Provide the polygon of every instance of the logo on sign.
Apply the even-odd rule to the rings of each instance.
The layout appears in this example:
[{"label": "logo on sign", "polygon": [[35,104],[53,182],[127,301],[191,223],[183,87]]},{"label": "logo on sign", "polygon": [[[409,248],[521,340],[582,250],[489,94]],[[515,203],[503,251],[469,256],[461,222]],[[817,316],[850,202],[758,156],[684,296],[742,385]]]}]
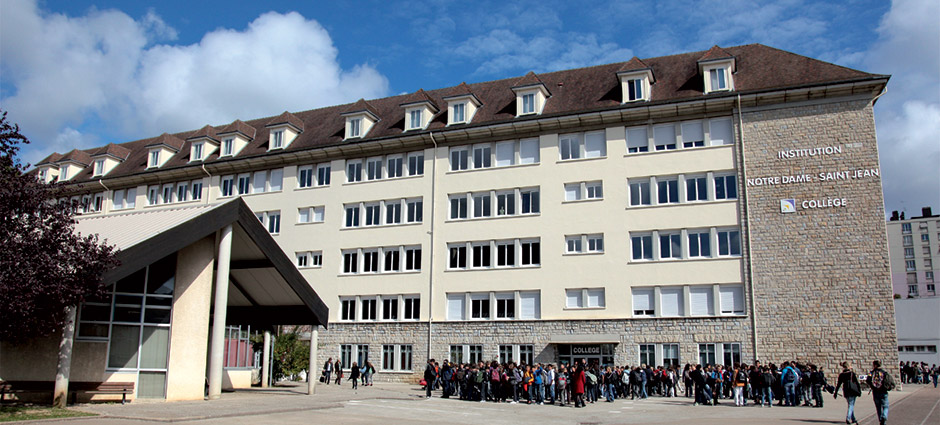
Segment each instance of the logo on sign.
[{"label": "logo on sign", "polygon": [[781,213],[792,213],[796,212],[796,203],[795,199],[780,199],[780,205]]}]

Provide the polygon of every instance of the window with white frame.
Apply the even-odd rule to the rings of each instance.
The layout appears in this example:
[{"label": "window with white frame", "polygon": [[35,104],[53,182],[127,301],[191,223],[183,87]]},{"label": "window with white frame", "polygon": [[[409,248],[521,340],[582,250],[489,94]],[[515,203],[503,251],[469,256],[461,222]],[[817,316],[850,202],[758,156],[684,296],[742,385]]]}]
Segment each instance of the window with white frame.
[{"label": "window with white frame", "polygon": [[741,256],[740,231],[736,230],[720,230],[718,233],[718,256]]},{"label": "window with white frame", "polygon": [[627,153],[637,153],[648,152],[649,150],[648,128],[645,125],[640,127],[626,128]]},{"label": "window with white frame", "polygon": [[631,236],[632,256],[632,260],[653,260],[653,253],[652,234],[638,234]]},{"label": "window with white frame", "polygon": [[520,189],[521,207],[521,214],[538,214],[540,211],[540,200],[538,188],[531,188],[527,189]]},{"label": "window with white frame", "polygon": [[470,319],[490,319],[491,315],[490,306],[491,308],[489,293],[485,293],[481,294],[470,294]]},{"label": "window with white frame", "polygon": [[711,316],[715,315],[714,308],[714,296],[713,289],[711,285],[705,286],[692,286],[689,288],[690,296],[690,314],[693,316]]},{"label": "window with white frame", "polygon": [[912,224],[910,223],[901,223],[902,233],[909,234],[912,232]]},{"label": "window with white frame", "polygon": [[283,147],[283,142],[284,130],[272,130],[271,133],[271,140],[270,149],[279,149]]},{"label": "window with white frame", "polygon": [[191,200],[202,200],[203,184],[203,180],[195,180],[190,183],[191,189]]},{"label": "window with white frame", "polygon": [[692,121],[688,122],[683,122],[680,127],[682,136],[683,148],[705,147],[705,140],[703,128],[703,123],[700,121]]},{"label": "window with white frame", "polygon": [[[538,213],[538,188],[523,188],[521,189],[503,189],[483,192],[452,194],[448,196],[450,209],[449,218],[453,220],[487,218],[493,216],[493,206],[496,205],[496,216],[511,216]],[[521,208],[515,207],[521,204]]]},{"label": "window with white frame", "polygon": [[238,188],[238,195],[248,194],[251,193],[251,174],[241,174],[237,176]]},{"label": "window with white frame", "polygon": [[682,257],[681,242],[681,233],[670,233],[660,232],[659,236],[660,254],[660,259],[679,259]]},{"label": "window with white frame", "polygon": [[360,320],[365,321],[375,321],[377,317],[377,306],[378,304],[376,299],[372,297],[368,298],[360,298]]},{"label": "window with white frame", "polygon": [[221,156],[232,156],[234,151],[234,138],[227,138],[222,141],[222,151]]},{"label": "window with white frame", "polygon": [[356,308],[357,302],[354,296],[351,298],[341,298],[340,303],[341,303],[340,316],[340,321],[352,321],[356,320]]},{"label": "window with white frame", "polygon": [[715,190],[715,200],[732,199],[737,199],[737,194],[736,175],[725,175],[723,176],[714,176]]},{"label": "window with white frame", "polygon": [[347,138],[354,138],[361,137],[362,125],[362,118],[348,118],[349,126],[349,133]]},{"label": "window with white frame", "polygon": [[459,103],[455,103],[451,106],[452,110],[452,123],[464,123],[466,120],[466,102],[461,102]]},{"label": "window with white frame", "polygon": [[447,294],[446,317],[447,320],[467,320],[466,307],[466,294],[462,293],[457,293],[455,294]]},{"label": "window with white frame", "polygon": [[473,218],[481,218],[490,217],[492,214],[492,203],[491,194],[487,191],[482,193],[476,193],[472,194],[473,208]]},{"label": "window with white frame", "polygon": [[365,167],[366,171],[366,180],[369,181],[378,180],[382,178],[382,165],[383,161],[381,157],[375,157],[366,159]]},{"label": "window with white frame", "polygon": [[520,266],[536,266],[540,265],[540,242],[537,240],[521,240],[519,244],[520,245],[521,257]]},{"label": "window with white frame", "polygon": [[327,163],[326,164],[310,165],[302,166],[298,167],[298,188],[305,188],[325,186],[329,185],[331,164]]},{"label": "window with white frame", "polygon": [[602,253],[604,249],[603,244],[603,234],[585,234],[581,235],[572,235],[566,236],[566,253],[572,254],[585,253]]},{"label": "window with white frame", "polygon": [[298,218],[297,222],[300,224],[311,223],[320,223],[324,222],[324,218],[325,206],[312,206],[310,207],[304,207],[298,209]]},{"label": "window with white frame", "polygon": [[99,159],[95,161],[93,169],[93,176],[100,176],[104,174],[105,159]]},{"label": "window with white frame", "polygon": [[405,258],[404,271],[417,271],[421,270],[421,246],[414,246],[410,247],[404,247]]},{"label": "window with white frame", "polygon": [[281,219],[280,211],[265,211],[263,212],[257,212],[256,216],[259,220],[267,229],[271,234],[278,234],[280,230],[280,217]]},{"label": "window with white frame", "polygon": [[390,248],[384,248],[383,271],[386,272],[397,272],[401,270],[401,255],[402,247],[394,247]]},{"label": "window with white frame", "polygon": [[719,287],[721,315],[745,315],[744,296],[744,291],[743,286],[737,285],[722,285]]},{"label": "window with white frame", "polygon": [[710,236],[709,230],[706,229],[702,230],[688,230],[688,240],[689,258],[704,258],[711,257]]},{"label": "window with white frame", "polygon": [[353,354],[354,346],[350,344],[341,344],[340,347],[340,354],[338,358],[343,366],[350,365],[353,361],[354,356]]},{"label": "window with white frame", "polygon": [[409,199],[405,201],[406,207],[406,223],[419,223],[423,221],[423,200],[420,198],[416,199]]},{"label": "window with white frame", "polygon": [[903,238],[903,245],[908,246],[912,246],[913,244],[913,242],[912,235],[904,235]]},{"label": "window with white frame", "polygon": [[377,226],[381,224],[381,205],[378,203],[365,203],[362,207],[364,214],[364,226]]},{"label": "window with white frame", "polygon": [[189,200],[189,187],[188,182],[181,182],[176,184],[176,193],[174,197],[174,202],[185,202]]},{"label": "window with white frame", "polygon": [[729,145],[733,144],[733,131],[732,120],[729,118],[718,118],[709,120],[709,140],[711,146]]},{"label": "window with white frame", "polygon": [[508,216],[516,214],[515,207],[515,198],[516,196],[514,191],[501,191],[496,193],[497,208],[496,213],[497,216]]},{"label": "window with white frame", "polygon": [[347,183],[351,183],[358,182],[362,181],[362,160],[349,160],[346,164],[346,179]]},{"label": "window with white frame", "polygon": [[394,321],[398,320],[398,309],[399,301],[397,297],[382,297],[382,320],[389,321]]},{"label": "window with white frame", "polygon": [[[448,263],[448,269],[482,269],[497,267],[528,267],[540,265],[540,242],[536,239],[516,239],[512,240],[448,243],[449,258]],[[496,258],[494,263],[494,252]]]},{"label": "window with white frame", "polygon": [[422,118],[423,112],[421,109],[416,109],[409,112],[409,127],[405,130],[409,130],[422,129],[423,127],[423,122]]},{"label": "window with white frame", "polygon": [[680,364],[679,348],[679,344],[661,344],[662,356],[662,365],[665,367],[674,367],[677,371]]},{"label": "window with white frame", "polygon": [[408,223],[417,223],[423,221],[423,203],[421,198],[415,199],[397,199],[374,202],[365,202],[348,204],[344,204],[345,216],[345,228],[352,228],[365,226],[402,225],[403,215],[401,211],[405,210],[404,220]]},{"label": "window with white frame", "polygon": [[494,143],[477,144],[470,146],[456,146],[450,148],[450,170],[454,171],[513,166],[519,164],[534,164],[539,162],[539,143],[537,138],[514,141],[506,141]]},{"label": "window with white frame", "polygon": [[686,202],[708,201],[707,188],[707,178],[704,176],[686,176],[685,183],[686,181]]},{"label": "window with white frame", "polygon": [[915,260],[907,260],[905,261],[906,267],[906,271],[915,271],[916,269]]},{"label": "window with white frame", "polygon": [[465,145],[460,147],[452,147],[450,150],[450,171],[456,171],[467,170],[469,167],[469,149]]},{"label": "window with white frame", "polygon": [[522,103],[522,114],[531,114],[536,112],[536,107],[535,103],[536,103],[535,93],[527,93],[521,95]]},{"label": "window with white frame", "polygon": [[378,273],[380,270],[379,259],[380,261],[380,254],[379,249],[372,248],[374,249],[361,249],[362,257],[362,273]]},{"label": "window with white frame", "polygon": [[342,272],[344,274],[355,274],[359,273],[358,260],[359,255],[357,250],[342,250],[343,261]]},{"label": "window with white frame", "polygon": [[401,155],[390,155],[386,157],[386,178],[398,178],[404,176],[404,157]]},{"label": "window with white frame", "polygon": [[413,371],[413,345],[396,345],[384,344],[383,348],[382,371]]},{"label": "window with white frame", "polygon": [[480,144],[473,146],[473,160],[472,164],[474,169],[487,168],[492,167],[492,144]]},{"label": "window with white frame", "polygon": [[718,91],[730,90],[728,68],[724,67],[716,67],[714,68],[706,69],[708,86],[706,88],[706,93]]},{"label": "window with white frame", "polygon": [[571,308],[575,309],[580,308],[606,308],[605,292],[605,288],[573,288],[571,289],[566,289],[566,308]]},{"label": "window with white frame", "polygon": [[715,344],[699,344],[699,364],[704,365],[715,365],[717,360],[716,359],[716,351]]},{"label": "window with white frame", "polygon": [[515,241],[511,240],[506,241],[496,241],[496,267],[513,267],[516,265],[515,246]]},{"label": "window with white frame", "polygon": [[581,134],[571,134],[559,136],[559,145],[560,159],[563,160],[578,159],[582,157],[582,145]]},{"label": "window with white frame", "polygon": [[484,242],[480,243],[475,243],[471,244],[472,254],[471,268],[488,268],[492,267],[492,250],[489,242]]},{"label": "window with white frame", "polygon": [[424,152],[412,152],[407,155],[408,165],[408,176],[416,176],[424,174]]},{"label": "window with white frame", "polygon": [[654,146],[656,151],[673,150],[677,149],[675,127],[672,123],[667,125],[653,126]]},{"label": "window with white frame", "polygon": [[652,366],[658,364],[656,360],[656,344],[639,344],[638,348],[639,356],[639,364]]},{"label": "window with white frame", "polygon": [[228,197],[234,195],[235,183],[235,176],[223,176],[221,179],[221,197]]},{"label": "window with white frame", "polygon": [[639,181],[630,181],[629,185],[630,195],[630,205],[634,206],[651,205],[650,188],[650,182],[647,178]]},{"label": "window with white frame", "polygon": [[317,268],[322,267],[322,251],[305,251],[303,252],[297,252],[296,254],[297,264],[298,268]]},{"label": "window with white frame", "polygon": [[685,313],[684,304],[683,287],[663,287],[660,291],[661,317],[674,317],[683,316]]},{"label": "window with white frame", "polygon": [[633,288],[632,291],[633,316],[650,317],[654,315],[654,288]]},{"label": "window with white frame", "polygon": [[402,224],[402,204],[401,200],[390,200],[388,201],[384,201],[385,213],[385,220],[384,224]]},{"label": "window with white frame", "polygon": [[678,178],[672,178],[662,177],[662,178],[657,179],[658,204],[680,203],[679,202]]},{"label": "window with white frame", "polygon": [[511,319],[515,318],[515,294],[511,292],[506,293],[495,293],[495,319]]},{"label": "window with white frame", "polygon": [[345,227],[349,228],[354,227],[360,227],[360,204],[348,204],[344,206],[345,214]]},{"label": "window with white frame", "polygon": [[199,161],[203,159],[204,142],[197,142],[192,145],[192,160]]},{"label": "window with white frame", "polygon": [[583,251],[582,235],[576,235],[572,236],[566,236],[566,253],[582,253]]},{"label": "window with white frame", "polygon": [[158,167],[160,164],[160,149],[150,150],[150,156],[149,167]]},{"label": "window with white frame", "polygon": [[127,189],[117,190],[113,193],[112,198],[113,210],[134,209],[136,205],[136,199],[137,189],[132,187]]},{"label": "window with white frame", "polygon": [[627,80],[627,97],[626,101],[647,100],[644,89],[644,79],[640,78],[633,79]]},{"label": "window with white frame", "polygon": [[417,295],[407,295],[402,297],[403,307],[403,320],[420,320],[420,297]]}]

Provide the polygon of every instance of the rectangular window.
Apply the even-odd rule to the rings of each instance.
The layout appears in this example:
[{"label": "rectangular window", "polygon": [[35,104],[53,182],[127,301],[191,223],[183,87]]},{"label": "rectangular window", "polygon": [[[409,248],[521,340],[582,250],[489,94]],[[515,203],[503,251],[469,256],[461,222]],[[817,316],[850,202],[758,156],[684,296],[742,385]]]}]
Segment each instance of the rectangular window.
[{"label": "rectangular window", "polygon": [[465,103],[455,103],[452,107],[452,111],[453,123],[461,123],[465,122]]},{"label": "rectangular window", "polygon": [[706,177],[686,177],[686,197],[688,202],[701,201],[707,201]]},{"label": "rectangular window", "polygon": [[327,186],[330,184],[331,164],[321,164],[317,166],[317,177],[316,186]]},{"label": "rectangular window", "polygon": [[480,295],[471,295],[471,319],[490,319],[490,300],[488,294],[484,294]]},{"label": "rectangular window", "polygon": [[375,298],[369,298],[367,299],[362,299],[360,305],[361,303],[361,320],[370,321],[376,320],[377,303]]},{"label": "rectangular window", "polygon": [[736,176],[732,175],[726,176],[715,176],[715,198],[719,200],[724,199],[737,199],[737,195]]},{"label": "rectangular window", "polygon": [[916,284],[917,282],[917,274],[915,273],[907,273],[906,276],[906,280],[907,284]]},{"label": "rectangular window", "polygon": [[690,288],[690,312],[692,316],[711,316],[715,314],[714,309],[713,294],[713,290],[711,286],[694,286]]},{"label": "rectangular window", "polygon": [[654,316],[654,300],[653,302],[654,290],[651,288],[635,288],[632,290],[633,310],[633,316]]},{"label": "rectangular window", "polygon": [[356,274],[359,272],[358,265],[358,252],[354,250],[350,251],[343,251],[343,274]]},{"label": "rectangular window", "polygon": [[398,298],[393,296],[392,298],[387,298],[383,297],[382,302],[382,316],[383,320],[398,320]]},{"label": "rectangular window", "polygon": [[324,221],[324,206],[316,206],[314,207],[306,207],[298,209],[298,223],[316,223]]},{"label": "rectangular window", "polygon": [[741,256],[740,232],[736,230],[730,230],[728,231],[718,231],[718,254],[721,256]]},{"label": "rectangular window", "polygon": [[487,268],[491,267],[491,249],[488,243],[482,244],[474,244],[472,247],[473,256],[472,259],[472,267],[477,268]]},{"label": "rectangular window", "polygon": [[309,253],[310,257],[310,266],[313,267],[322,267],[322,252],[320,251],[314,251]]},{"label": "rectangular window", "polygon": [[268,184],[267,191],[281,191],[283,183],[283,169],[273,169],[268,172]]},{"label": "rectangular window", "polygon": [[925,278],[926,282],[934,283],[934,272],[932,271],[926,271],[925,274]]},{"label": "rectangular window", "polygon": [[603,234],[595,234],[593,235],[587,235],[587,251],[590,252],[599,253],[604,251]]},{"label": "rectangular window", "polygon": [[274,212],[267,212],[266,215],[267,226],[269,233],[274,234],[278,234],[280,230],[280,214],[279,210]]},{"label": "rectangular window", "polygon": [[540,212],[540,206],[539,189],[526,189],[521,191],[521,214],[536,214]]},{"label": "rectangular window", "polygon": [[345,227],[349,228],[354,227],[360,227],[360,208],[358,204],[354,204],[352,205],[347,205],[345,208]]},{"label": "rectangular window", "polygon": [[906,262],[905,260],[906,266],[906,271],[915,271],[916,269],[916,267],[915,260],[907,260]]},{"label": "rectangular window", "polygon": [[723,286],[725,285],[719,287],[720,295],[720,299],[721,315],[745,315],[743,286]]},{"label": "rectangular window", "polygon": [[919,292],[918,287],[915,283],[914,285],[908,285],[909,290],[908,292],[908,296],[910,296],[914,297],[919,296]]},{"label": "rectangular window", "polygon": [[582,195],[581,188],[581,183],[569,183],[564,185],[565,195],[565,201],[575,201],[580,200]]},{"label": "rectangular window", "polygon": [[483,349],[482,345],[471,345],[467,348],[469,353],[468,362],[471,364],[475,364],[484,361],[483,354]]},{"label": "rectangular window", "polygon": [[370,181],[377,180],[382,178],[382,158],[370,158],[366,160],[366,180]]},{"label": "rectangular window", "polygon": [[631,240],[632,244],[632,260],[650,260],[653,258],[652,247],[652,235],[639,235],[635,236],[632,236]]},{"label": "rectangular window", "polygon": [[603,199],[603,185],[601,181],[596,181],[594,182],[589,182],[585,183],[586,195],[587,199]]},{"label": "rectangular window", "polygon": [[94,177],[95,176],[99,176],[103,174],[104,170],[104,168],[105,160],[101,159],[95,161],[93,172]]},{"label": "rectangular window", "polygon": [[238,195],[248,194],[251,190],[251,178],[250,174],[243,174],[238,176]]},{"label": "rectangular window", "polygon": [[539,139],[535,138],[531,139],[524,139],[519,142],[520,146],[519,150],[520,164],[534,164],[540,162],[539,145]]},{"label": "rectangular window", "polygon": [[669,367],[678,368],[680,364],[679,349],[679,344],[662,344],[663,358],[662,363],[664,367]]},{"label": "rectangular window", "polygon": [[465,294],[461,293],[457,294],[447,294],[447,320],[466,320],[465,311],[465,302],[466,304]]},{"label": "rectangular window", "polygon": [[728,118],[721,118],[719,119],[713,119],[709,121],[709,137],[711,146],[728,145],[733,144],[732,119]]},{"label": "rectangular window", "polygon": [[520,363],[523,363],[529,365],[533,364],[534,360],[534,346],[530,345],[521,345],[518,347],[519,353]]},{"label": "rectangular window", "polygon": [[716,357],[715,344],[699,344],[699,364],[704,365],[716,365]]},{"label": "rectangular window", "polygon": [[424,171],[424,156],[423,152],[416,152],[408,154],[408,175],[411,176],[423,175]]},{"label": "rectangular window", "polygon": [[912,232],[912,227],[911,223],[901,223],[902,233],[908,234]]},{"label": "rectangular window", "polygon": [[203,154],[203,143],[197,143],[193,144],[193,160],[202,160]]},{"label": "rectangular window", "polygon": [[559,143],[560,159],[563,160],[578,159],[582,157],[582,142],[579,134],[574,134],[570,135],[564,135],[559,137]]},{"label": "rectangular window", "polygon": [[510,319],[515,318],[515,299],[513,293],[508,293],[504,294],[496,294],[496,319]]},{"label": "rectangular window", "polygon": [[540,291],[534,291],[530,292],[519,292],[520,310],[519,318],[525,320],[536,319],[540,318]]},{"label": "rectangular window", "polygon": [[405,271],[416,271],[421,270],[421,252],[422,252],[420,247],[410,247],[405,249]]},{"label": "rectangular window", "polygon": [[403,300],[404,305],[403,314],[403,320],[420,320],[420,299],[414,295],[410,297],[404,297]]},{"label": "rectangular window", "polygon": [[360,182],[362,179],[362,164],[361,160],[347,161],[346,174],[346,178],[348,183],[356,182]]},{"label": "rectangular window", "polygon": [[644,99],[643,90],[643,79],[632,79],[627,81],[628,95],[626,101],[633,101],[640,100]]},{"label": "rectangular window", "polygon": [[298,168],[298,187],[302,188],[313,187],[313,166],[303,166]]},{"label": "rectangular window", "polygon": [[679,203],[678,180],[674,178],[670,179],[657,180],[658,194],[658,204]]},{"label": "rectangular window", "polygon": [[363,265],[362,269],[363,273],[377,273],[379,270],[379,252],[376,250],[363,250]]},{"label": "rectangular window", "polygon": [[364,225],[367,226],[377,226],[381,224],[380,220],[381,218],[380,213],[381,209],[379,204],[365,204],[364,207],[365,218]]},{"label": "rectangular window", "polygon": [[399,155],[394,156],[389,156],[386,161],[387,166],[386,169],[387,178],[397,178],[403,176],[403,157]]},{"label": "rectangular window", "polygon": [[407,223],[419,223],[423,221],[423,202],[420,198],[416,200],[410,200],[406,201],[407,209]]},{"label": "rectangular window", "polygon": [[514,361],[513,350],[513,345],[499,345],[499,362],[502,364],[507,364]]},{"label": "rectangular window", "polygon": [[341,299],[341,315],[340,319],[346,321],[351,321],[355,320],[356,303],[356,299]]},{"label": "rectangular window", "polygon": [[675,317],[684,315],[684,306],[683,287],[666,287],[661,289],[661,315],[665,317]]},{"label": "rectangular window", "polygon": [[450,200],[450,217],[453,221],[453,219],[466,219],[468,207],[467,206],[467,197],[462,194],[458,195],[451,195]]},{"label": "rectangular window", "polygon": [[451,153],[451,171],[455,171],[466,170],[469,168],[469,151],[467,147],[461,147],[457,148],[451,148],[450,155]]},{"label": "rectangular window", "polygon": [[577,235],[573,236],[566,236],[566,253],[579,253],[583,252],[582,239],[581,235]]},{"label": "rectangular window", "polygon": [[155,205],[159,204],[159,186],[149,186],[148,189],[148,198],[147,196],[148,205]]},{"label": "rectangular window", "polygon": [[524,241],[520,243],[521,251],[521,266],[533,266],[540,265],[540,241]]},{"label": "rectangular window", "polygon": [[222,178],[221,185],[221,192],[222,192],[221,196],[224,197],[232,196],[234,191],[234,176],[226,176]]},{"label": "rectangular window", "polygon": [[584,308],[582,293],[582,289],[577,288],[575,289],[566,289],[566,308]]},{"label": "rectangular window", "polygon": [[401,201],[397,200],[391,200],[389,201],[385,201],[386,215],[385,224],[400,224],[402,219],[401,208]]},{"label": "rectangular window", "polygon": [[458,245],[454,245],[449,247],[449,269],[463,269],[467,267],[467,247],[463,244]]},{"label": "rectangular window", "polygon": [[709,71],[710,83],[710,87],[712,91],[719,90],[723,90],[727,89],[725,78],[725,68],[716,68]]},{"label": "rectangular window", "polygon": [[630,206],[651,205],[650,188],[650,181],[640,181],[638,182],[632,182],[629,184],[630,192]]},{"label": "rectangular window", "polygon": [[492,215],[491,208],[491,199],[490,195],[487,191],[486,193],[481,193],[473,194],[473,208],[474,212],[473,217],[476,218],[489,217]]},{"label": "rectangular window", "polygon": [[158,150],[154,150],[150,152],[150,158],[149,167],[155,167],[159,166],[160,160],[160,151]]},{"label": "rectangular window", "polygon": [[913,244],[913,240],[911,235],[907,235],[903,236],[903,245],[908,246],[912,246]]},{"label": "rectangular window", "polygon": [[605,298],[605,288],[595,288],[593,289],[586,289],[586,306],[589,308],[601,308],[605,307],[606,303]]},{"label": "rectangular window", "polygon": [[606,157],[607,154],[606,149],[606,136],[605,131],[598,131],[594,132],[585,133],[584,138],[584,158],[593,158]]},{"label": "rectangular window", "polygon": [[488,144],[484,145],[475,145],[473,148],[473,168],[476,169],[484,168],[488,168],[492,167],[492,150],[491,145]]},{"label": "rectangular window", "polygon": [[699,232],[689,231],[688,235],[689,257],[691,258],[710,257],[710,235],[708,231],[701,231]]},{"label": "rectangular window", "polygon": [[410,121],[409,130],[416,129],[420,129],[423,127],[422,118],[422,110],[412,110],[410,113]]},{"label": "rectangular window", "polygon": [[656,151],[673,150],[677,148],[676,141],[675,126],[671,124],[667,125],[653,127],[654,143],[655,149]]},{"label": "rectangular window", "polygon": [[384,248],[384,257],[383,268],[385,272],[396,272],[400,270],[401,265],[400,256],[400,252],[397,247],[393,247],[389,248]]},{"label": "rectangular window", "polygon": [[921,241],[924,242],[929,242],[929,234],[925,233],[923,234],[921,234]]},{"label": "rectangular window", "polygon": [[629,128],[626,131],[627,147],[628,153],[635,153],[648,152],[649,150],[648,130],[646,126]]},{"label": "rectangular window", "polygon": [[200,179],[191,183],[191,200],[202,200],[202,195],[203,183]]},{"label": "rectangular window", "polygon": [[283,147],[283,138],[284,130],[279,130],[277,131],[273,131],[271,135],[272,135],[271,149],[277,149]]},{"label": "rectangular window", "polygon": [[535,112],[535,93],[530,93],[528,94],[524,94],[520,97],[522,97],[522,114],[530,114]]},{"label": "rectangular window", "polygon": [[297,265],[298,268],[308,267],[308,259],[309,261],[308,255],[305,251],[300,253],[296,253]]},{"label": "rectangular window", "polygon": [[394,370],[395,364],[394,358],[395,358],[395,345],[383,345],[382,368],[384,370]]},{"label": "rectangular window", "polygon": [[223,140],[222,145],[222,156],[230,156],[233,154],[234,140],[233,138],[228,138]]},{"label": "rectangular window", "polygon": [[655,344],[640,344],[638,348],[639,348],[639,363],[642,365],[657,365],[655,354]]},{"label": "rectangular window", "polygon": [[687,122],[681,124],[681,129],[683,145],[683,148],[704,147],[704,135],[702,122]]},{"label": "rectangular window", "polygon": [[681,234],[661,234],[659,235],[660,247],[660,259],[667,259],[671,258],[675,259],[681,259]]},{"label": "rectangular window", "polygon": [[362,118],[349,119],[349,129],[350,129],[348,137],[352,138],[355,137],[360,137],[361,133],[361,128]]},{"label": "rectangular window", "polygon": [[501,167],[514,165],[515,161],[515,142],[510,141],[506,142],[501,142],[496,144],[496,166]]},{"label": "rectangular window", "polygon": [[113,210],[119,210],[124,209],[124,204],[125,190],[117,190],[113,192],[112,198]]},{"label": "rectangular window", "polygon": [[400,345],[399,348],[399,353],[400,359],[399,366],[399,370],[406,371],[413,370],[413,349],[412,345]]},{"label": "rectangular window", "polygon": [[497,200],[497,216],[515,215],[515,192],[502,192],[496,194]]},{"label": "rectangular window", "polygon": [[352,345],[346,344],[342,344],[344,345],[340,345],[340,355],[339,357],[342,365],[351,365],[353,356],[352,355]]},{"label": "rectangular window", "polygon": [[740,344],[736,343],[724,343],[723,346],[723,358],[725,366],[732,366],[741,362],[741,351]]},{"label": "rectangular window", "polygon": [[515,241],[496,241],[497,255],[497,267],[511,267],[515,266]]}]

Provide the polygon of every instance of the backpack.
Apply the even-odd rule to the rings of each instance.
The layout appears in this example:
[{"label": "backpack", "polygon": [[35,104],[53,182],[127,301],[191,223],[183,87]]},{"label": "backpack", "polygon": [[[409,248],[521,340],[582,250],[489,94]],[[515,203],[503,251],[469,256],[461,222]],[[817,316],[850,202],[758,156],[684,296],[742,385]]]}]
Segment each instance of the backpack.
[{"label": "backpack", "polygon": [[877,369],[871,372],[871,388],[878,390],[890,391],[894,389],[894,382],[892,378],[885,371],[881,369]]},{"label": "backpack", "polygon": [[783,378],[782,377],[783,382],[795,382],[798,378],[798,376],[796,372],[792,367],[788,367],[785,371]]},{"label": "backpack", "polygon": [[744,372],[739,370],[736,377],[736,382],[743,383],[747,381],[747,377],[745,373]]},{"label": "backpack", "polygon": [[596,385],[597,381],[597,378],[593,373],[587,372],[585,373],[589,383],[592,385]]},{"label": "backpack", "polygon": [[491,380],[494,381],[499,381],[500,379],[499,373],[498,369],[494,369],[496,368],[492,369],[491,370]]},{"label": "backpack", "polygon": [[476,372],[474,376],[474,382],[479,384],[483,382],[484,378],[484,374],[485,372],[481,370],[481,371]]}]

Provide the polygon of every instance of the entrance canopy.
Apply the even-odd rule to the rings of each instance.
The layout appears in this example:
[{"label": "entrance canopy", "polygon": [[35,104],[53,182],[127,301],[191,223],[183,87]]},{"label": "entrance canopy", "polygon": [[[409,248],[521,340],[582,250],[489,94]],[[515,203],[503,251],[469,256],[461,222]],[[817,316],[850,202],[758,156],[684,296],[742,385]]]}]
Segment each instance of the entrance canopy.
[{"label": "entrance canopy", "polygon": [[121,279],[230,225],[233,233],[226,323],[233,325],[249,325],[257,327],[269,327],[275,325],[318,325],[326,327],[328,322],[328,308],[240,197],[223,203],[172,208],[150,209],[125,213],[78,218],[75,228],[81,235],[98,234],[99,238],[117,247],[120,265],[106,273],[102,278],[106,285],[111,285]]}]

